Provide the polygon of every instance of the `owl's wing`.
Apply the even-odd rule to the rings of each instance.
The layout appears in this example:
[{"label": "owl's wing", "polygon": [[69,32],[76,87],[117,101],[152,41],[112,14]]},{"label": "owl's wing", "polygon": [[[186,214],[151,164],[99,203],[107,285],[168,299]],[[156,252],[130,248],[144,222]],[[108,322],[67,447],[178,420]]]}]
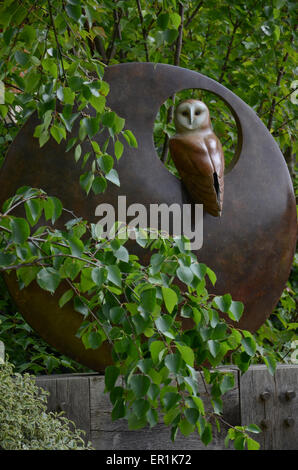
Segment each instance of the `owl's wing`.
[{"label": "owl's wing", "polygon": [[206,211],[215,216],[219,216],[222,208],[224,162],[220,143],[214,134],[215,140],[208,138],[203,138],[198,134],[185,134],[175,136],[170,139],[170,149],[172,158],[180,175],[182,180],[194,202],[203,204]]},{"label": "owl's wing", "polygon": [[215,183],[221,210],[222,210],[223,199],[224,191],[224,172],[225,164],[223,151],[222,146],[219,140],[215,134],[211,133],[204,139],[209,155],[210,159],[212,162],[214,170],[214,179]]}]

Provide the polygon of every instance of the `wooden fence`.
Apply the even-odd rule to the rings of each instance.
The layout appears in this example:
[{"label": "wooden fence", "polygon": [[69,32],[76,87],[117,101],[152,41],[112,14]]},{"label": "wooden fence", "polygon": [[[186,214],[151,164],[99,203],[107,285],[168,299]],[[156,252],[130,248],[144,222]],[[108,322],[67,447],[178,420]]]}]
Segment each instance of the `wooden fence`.
[{"label": "wooden fence", "polygon": [[[66,416],[76,423],[77,427],[86,431],[86,439],[91,441],[95,449],[100,450],[216,450],[225,449],[224,443],[227,427],[222,427],[220,433],[215,430],[213,441],[206,449],[195,432],[187,438],[179,434],[174,444],[170,439],[170,429],[161,423],[151,429],[147,428],[135,431],[128,431],[127,421],[123,419],[115,421],[111,420],[111,406],[108,395],[104,393],[104,376],[96,374],[65,374],[63,375],[41,376],[37,377],[37,385],[47,390],[50,394],[48,404],[48,411],[64,411]],[[255,434],[251,436],[259,441],[263,450],[298,450],[298,365],[279,365],[273,378],[264,366],[252,366],[242,377],[236,368],[227,369],[235,375],[235,388],[224,396],[223,418],[232,425],[258,424],[264,431],[259,435]]]}]

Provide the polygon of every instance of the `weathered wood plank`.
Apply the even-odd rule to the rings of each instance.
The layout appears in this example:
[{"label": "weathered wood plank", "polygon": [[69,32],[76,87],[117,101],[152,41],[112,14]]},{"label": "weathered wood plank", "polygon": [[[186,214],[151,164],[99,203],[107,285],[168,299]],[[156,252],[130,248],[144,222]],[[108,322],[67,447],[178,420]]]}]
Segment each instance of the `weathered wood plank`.
[{"label": "weathered wood plank", "polygon": [[48,400],[48,411],[63,411],[65,416],[76,424],[76,426],[86,432],[85,440],[90,440],[90,416],[89,375],[72,374],[74,375],[56,375],[44,377],[42,376],[36,378],[36,383],[37,385],[50,393]]},{"label": "weathered wood plank", "polygon": [[[179,433],[174,444],[170,441],[169,429],[160,422],[153,430],[148,427],[137,431],[129,431],[126,420],[111,421],[111,405],[108,394],[104,394],[104,377],[97,374],[68,374],[62,375],[36,377],[36,384],[49,391],[48,410],[56,411],[60,409],[64,411],[66,416],[76,423],[77,427],[85,430],[95,449],[104,450],[202,450],[207,448],[201,443],[198,435],[194,434],[186,438]],[[256,424],[260,425],[267,424],[261,435],[252,436],[260,441],[262,449],[279,449],[283,450],[298,449],[298,366],[279,365],[274,378],[270,375],[265,366],[252,366],[240,379],[238,370],[226,368],[234,373],[236,387],[224,396],[223,418],[232,425]],[[207,449],[214,450],[224,449],[224,438],[227,430],[223,426],[220,434],[215,430],[213,442]],[[198,380],[200,391],[204,400],[204,390],[202,382]],[[295,392],[296,396],[290,393],[291,398],[286,396],[286,392]]]},{"label": "weathered wood plank", "polygon": [[50,411],[55,411],[57,410],[57,406],[56,385],[56,380],[50,376],[45,376],[47,377],[39,376],[41,377],[36,377],[36,384],[37,386],[42,388],[48,392],[49,394],[48,399],[47,410]]},{"label": "weathered wood plank", "polygon": [[275,449],[284,450],[298,450],[298,367],[289,365],[277,369],[275,379],[278,401],[278,421],[276,422],[275,441]]},{"label": "weathered wood plank", "polygon": [[[206,449],[200,440],[198,434],[194,433],[186,438],[180,434],[173,444],[170,439],[170,429],[163,424],[161,419],[158,425],[151,429],[148,427],[138,431],[132,431],[128,430],[127,421],[123,419],[112,422],[111,413],[112,407],[107,394],[104,394],[104,377],[99,376],[90,378],[90,400],[91,422],[91,439],[96,449],[101,450],[154,450],[158,449],[173,450],[193,450],[195,449],[202,450]],[[225,395],[223,402],[223,412],[225,420],[230,423],[236,425],[240,424],[239,390],[238,377],[238,371],[229,369],[233,374],[235,378],[235,388]],[[224,439],[226,435],[227,426],[221,425],[221,434],[214,427],[214,437],[211,445],[208,449],[224,449]],[[204,401],[205,390],[202,382],[198,376],[199,389]],[[210,410],[210,402],[205,408]]]},{"label": "weathered wood plank", "polygon": [[57,407],[64,411],[66,416],[75,423],[78,428],[84,430],[86,433],[86,439],[90,441],[90,405],[89,382],[89,377],[79,377],[57,378],[56,382],[57,392]]}]

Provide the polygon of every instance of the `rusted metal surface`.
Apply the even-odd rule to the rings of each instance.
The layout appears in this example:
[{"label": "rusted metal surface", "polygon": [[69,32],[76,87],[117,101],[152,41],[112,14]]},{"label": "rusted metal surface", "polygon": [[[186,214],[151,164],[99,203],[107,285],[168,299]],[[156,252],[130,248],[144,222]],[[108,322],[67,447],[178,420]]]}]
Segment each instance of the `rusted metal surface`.
[{"label": "rusted metal surface", "polygon": [[[24,185],[42,188],[50,194],[60,198],[64,206],[74,210],[77,215],[95,222],[95,207],[102,202],[111,203],[117,210],[117,199],[119,195],[127,195],[127,204],[140,203],[148,207],[150,203],[182,204],[190,201],[179,180],[168,171],[156,155],[153,140],[153,124],[160,106],[169,96],[184,89],[198,88],[213,92],[222,98],[230,108],[237,123],[239,144],[234,164],[225,175],[225,197],[222,218],[215,218],[206,213],[204,217],[204,245],[197,253],[198,259],[206,264],[217,273],[217,285],[210,290],[217,294],[230,293],[234,300],[244,301],[245,312],[239,326],[254,332],[271,313],[279,298],[289,275],[296,243],[296,209],[291,180],[283,157],[273,138],[254,112],[239,98],[220,84],[196,72],[163,64],[129,63],[107,68],[105,76],[111,87],[108,102],[109,106],[126,120],[126,127],[134,132],[139,144],[138,149],[125,147],[124,155],[117,164],[121,184],[120,189],[110,183],[105,195],[85,195],[79,186],[80,165],[75,164],[73,152],[66,153],[64,144],[58,145],[52,139],[40,150],[37,139],[32,137],[36,121],[32,116],[18,135],[11,147],[0,175],[0,195],[1,203],[14,194],[17,188]],[[33,284],[19,292],[14,277],[9,277],[7,283],[10,291],[24,317],[45,340],[62,352],[95,370],[102,371],[110,359],[108,347],[95,351],[86,350],[80,341],[74,336],[82,317],[72,310],[70,303],[59,310],[57,301],[62,291],[53,296]],[[137,252],[143,262],[147,262],[149,254],[138,247]],[[101,144],[103,136],[99,135],[94,138]]]}]

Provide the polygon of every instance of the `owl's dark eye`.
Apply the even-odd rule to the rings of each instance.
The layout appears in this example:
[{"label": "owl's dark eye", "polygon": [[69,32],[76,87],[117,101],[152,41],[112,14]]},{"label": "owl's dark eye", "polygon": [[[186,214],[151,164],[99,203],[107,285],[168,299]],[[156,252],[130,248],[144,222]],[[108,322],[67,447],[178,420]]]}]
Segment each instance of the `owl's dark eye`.
[{"label": "owl's dark eye", "polygon": [[188,116],[188,112],[187,111],[183,111],[182,114],[184,116]]},{"label": "owl's dark eye", "polygon": [[198,109],[195,113],[196,116],[200,115],[201,113]]}]

